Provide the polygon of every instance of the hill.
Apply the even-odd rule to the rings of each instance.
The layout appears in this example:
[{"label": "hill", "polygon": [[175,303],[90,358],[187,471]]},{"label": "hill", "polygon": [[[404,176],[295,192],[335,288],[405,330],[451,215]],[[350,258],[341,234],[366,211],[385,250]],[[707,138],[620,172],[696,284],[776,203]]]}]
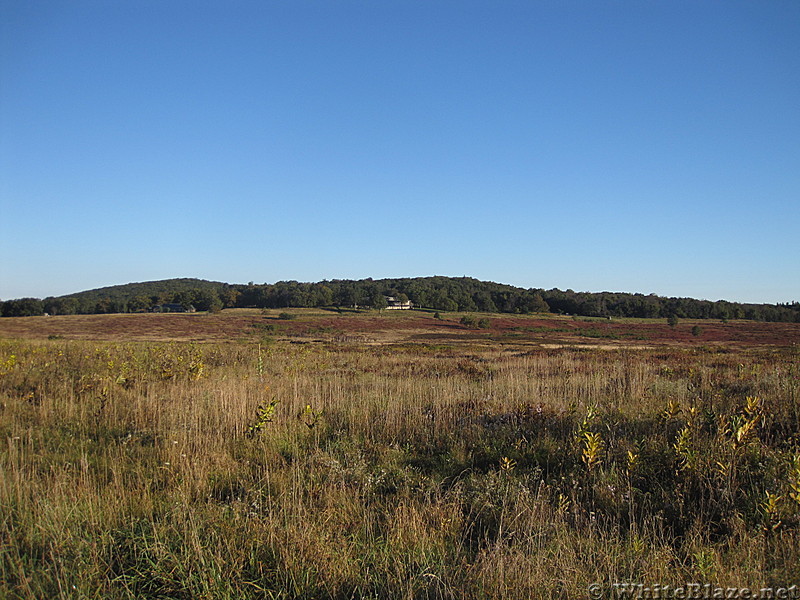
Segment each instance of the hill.
[{"label": "hill", "polygon": [[218,291],[228,285],[224,283],[194,278],[174,278],[172,279],[130,283],[99,288],[62,296],[75,298],[80,301],[84,300],[97,301],[104,299],[122,300],[126,301],[137,296],[150,296],[171,295],[197,289]]},{"label": "hill", "polygon": [[571,290],[524,288],[466,277],[429,277],[324,281],[312,283],[283,281],[272,284],[232,284],[189,278],[171,279],[111,286],[54,298],[10,300],[0,304],[1,316],[21,316],[47,313],[57,315],[144,312],[161,303],[176,303],[202,310],[216,311],[225,308],[307,308],[320,307],[385,308],[387,296],[411,301],[415,307],[434,311],[526,314],[546,312],[593,317],[727,319],[744,319],[764,321],[800,322],[800,303],[784,304],[750,304],[614,292],[575,292]]}]

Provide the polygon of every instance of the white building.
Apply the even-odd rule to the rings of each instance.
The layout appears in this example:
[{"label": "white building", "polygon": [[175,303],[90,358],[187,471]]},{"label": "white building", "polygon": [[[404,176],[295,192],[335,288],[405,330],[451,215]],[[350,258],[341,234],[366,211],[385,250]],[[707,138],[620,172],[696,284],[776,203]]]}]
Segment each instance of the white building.
[{"label": "white building", "polygon": [[388,310],[406,310],[411,309],[413,305],[411,301],[402,302],[398,300],[395,297],[387,296],[385,297],[387,305],[386,308]]}]

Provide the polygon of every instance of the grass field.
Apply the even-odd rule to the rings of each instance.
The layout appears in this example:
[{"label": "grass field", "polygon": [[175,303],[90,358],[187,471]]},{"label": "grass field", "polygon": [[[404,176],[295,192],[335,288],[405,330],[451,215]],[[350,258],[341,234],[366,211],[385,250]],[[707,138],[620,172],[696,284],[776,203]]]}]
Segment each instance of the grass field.
[{"label": "grass field", "polygon": [[482,329],[460,325],[461,313],[441,313],[437,320],[433,311],[369,311],[306,309],[265,310],[251,309],[230,309],[218,314],[146,314],[80,315],[0,319],[0,338],[42,339],[55,338],[114,341],[251,341],[261,336],[292,341],[331,342],[346,340],[378,344],[403,342],[422,343],[481,341],[493,344],[538,346],[552,344],[564,345],[609,343],[615,346],[652,346],[677,345],[694,347],[725,345],[729,347],[788,346],[800,343],[800,324],[741,321],[682,320],[675,328],[667,325],[666,319],[608,319],[544,314],[520,316],[477,313],[475,320],[486,319],[488,325]]},{"label": "grass field", "polygon": [[589,583],[600,583],[603,597],[613,597],[614,582],[679,585],[692,582],[752,589],[800,585],[800,332],[798,324],[682,322],[583,319],[570,317],[476,315],[490,321],[482,328],[465,327],[456,314],[287,311],[237,310],[214,315],[105,315],[0,319],[0,598],[586,598]]}]

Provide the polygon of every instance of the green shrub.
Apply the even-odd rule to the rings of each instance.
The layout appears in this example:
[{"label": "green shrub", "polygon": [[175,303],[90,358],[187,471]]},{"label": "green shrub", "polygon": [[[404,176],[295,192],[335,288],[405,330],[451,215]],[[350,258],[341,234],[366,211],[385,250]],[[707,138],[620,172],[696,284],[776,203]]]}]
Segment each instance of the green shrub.
[{"label": "green shrub", "polygon": [[471,315],[464,315],[459,322],[466,327],[473,328],[477,327],[477,320],[475,316]]}]

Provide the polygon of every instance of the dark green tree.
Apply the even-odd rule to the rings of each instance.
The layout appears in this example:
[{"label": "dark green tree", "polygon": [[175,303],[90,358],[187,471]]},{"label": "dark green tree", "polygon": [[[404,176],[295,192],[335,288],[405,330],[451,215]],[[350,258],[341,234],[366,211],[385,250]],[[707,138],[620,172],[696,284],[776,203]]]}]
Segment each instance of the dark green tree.
[{"label": "dark green tree", "polygon": [[372,298],[371,305],[373,309],[381,310],[385,309],[388,305],[386,299],[384,295],[380,293],[375,293]]},{"label": "dark green tree", "polygon": [[8,300],[3,302],[2,309],[3,311],[2,316],[7,317],[37,316],[45,314],[43,301],[36,298],[22,298],[20,299]]},{"label": "dark green tree", "polygon": [[128,303],[128,307],[131,312],[141,312],[149,310],[152,306],[152,301],[148,296],[142,295],[137,295],[132,298]]},{"label": "dark green tree", "polygon": [[57,298],[46,298],[44,301],[44,311],[52,315],[71,315],[77,313],[80,305],[77,299],[72,297],[61,297]]}]

